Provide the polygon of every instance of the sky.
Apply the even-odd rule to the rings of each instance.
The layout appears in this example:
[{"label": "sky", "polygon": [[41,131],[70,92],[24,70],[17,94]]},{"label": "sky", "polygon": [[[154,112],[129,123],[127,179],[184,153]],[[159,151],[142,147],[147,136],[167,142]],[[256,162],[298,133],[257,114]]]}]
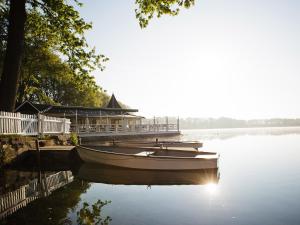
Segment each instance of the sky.
[{"label": "sky", "polygon": [[229,117],[241,119],[268,118],[293,118],[300,117],[300,107],[299,103],[300,87],[300,0],[195,0],[195,5],[189,9],[183,9],[177,17],[166,16],[152,20],[146,29],[140,29],[134,11],[135,7],[134,0],[101,0],[93,1],[84,1],[84,6],[79,9],[82,17],[93,23],[93,29],[86,33],[86,37],[91,46],[95,46],[98,53],[103,54],[110,58],[103,73],[98,70],[93,73],[98,84],[110,93],[114,93],[119,100],[133,108],[139,109],[139,114],[149,117],[156,116],[204,117]]}]

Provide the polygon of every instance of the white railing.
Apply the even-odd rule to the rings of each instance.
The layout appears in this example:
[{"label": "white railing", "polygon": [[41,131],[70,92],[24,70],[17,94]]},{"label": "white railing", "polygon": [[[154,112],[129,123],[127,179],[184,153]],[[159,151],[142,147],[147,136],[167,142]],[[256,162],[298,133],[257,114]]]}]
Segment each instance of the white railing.
[{"label": "white railing", "polygon": [[170,132],[179,131],[178,125],[176,124],[149,124],[127,125],[123,125],[119,124],[115,125],[111,124],[81,124],[75,125],[77,124],[72,124],[70,129],[74,132],[81,133],[112,133],[110,134],[117,133],[148,133],[157,132],[155,133],[164,132]]},{"label": "white railing", "polygon": [[4,112],[0,111],[0,135],[9,135],[13,134],[22,135],[27,135],[50,134],[65,134],[70,132],[70,127],[71,123],[69,119],[64,118],[50,117],[42,115],[31,115],[18,113]]}]

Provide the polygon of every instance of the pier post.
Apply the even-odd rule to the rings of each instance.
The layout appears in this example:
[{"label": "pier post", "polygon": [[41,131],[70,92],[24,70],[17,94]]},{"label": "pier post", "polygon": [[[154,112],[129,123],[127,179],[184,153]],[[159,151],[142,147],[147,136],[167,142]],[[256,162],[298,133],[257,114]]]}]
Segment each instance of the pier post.
[{"label": "pier post", "polygon": [[168,115],[166,118],[166,130],[168,133],[169,128],[168,123]]},{"label": "pier post", "polygon": [[38,137],[35,141],[36,146],[37,156],[38,167],[40,168],[41,162],[40,153],[39,142]]},{"label": "pier post", "polygon": [[179,127],[179,116],[177,119],[177,129],[178,133],[180,128]]}]

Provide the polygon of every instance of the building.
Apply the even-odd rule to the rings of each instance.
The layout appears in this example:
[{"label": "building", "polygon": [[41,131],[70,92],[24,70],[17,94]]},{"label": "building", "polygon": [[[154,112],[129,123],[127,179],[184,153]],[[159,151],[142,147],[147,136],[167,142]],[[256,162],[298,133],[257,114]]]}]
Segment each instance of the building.
[{"label": "building", "polygon": [[145,136],[168,135],[175,135],[179,134],[179,127],[178,120],[176,124],[169,124],[167,117],[165,123],[159,125],[154,119],[150,124],[149,120],[145,121],[143,116],[136,115],[139,109],[131,109],[123,107],[121,105],[113,94],[110,99],[109,103],[104,107],[93,107],[71,106],[67,106],[43,104],[36,104],[26,101],[17,107],[15,111],[27,114],[41,114],[51,116],[69,118],[71,121],[71,127],[72,131],[77,133],[80,137],[97,137],[102,136],[106,137],[119,136],[132,136],[141,135]]}]

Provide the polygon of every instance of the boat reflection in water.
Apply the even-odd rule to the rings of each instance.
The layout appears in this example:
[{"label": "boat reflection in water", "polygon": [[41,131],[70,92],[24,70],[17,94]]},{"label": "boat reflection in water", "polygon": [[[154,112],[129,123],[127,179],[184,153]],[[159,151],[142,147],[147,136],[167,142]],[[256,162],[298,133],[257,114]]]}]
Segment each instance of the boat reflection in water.
[{"label": "boat reflection in water", "polygon": [[31,202],[36,200],[40,198],[49,196],[52,192],[70,183],[73,181],[73,176],[71,171],[49,172],[29,172],[13,170],[9,170],[4,174],[2,175],[0,180],[3,185],[4,186],[0,185],[0,220],[5,218],[11,214],[22,208],[26,206]]},{"label": "boat reflection in water", "polygon": [[214,184],[218,183],[219,179],[219,173],[218,169],[205,169],[199,170],[177,171],[167,171],[143,170],[129,169],[116,167],[112,167],[98,164],[92,164],[84,163],[80,168],[77,175],[80,179],[85,180],[90,182],[112,184],[137,185],[195,185]]}]

